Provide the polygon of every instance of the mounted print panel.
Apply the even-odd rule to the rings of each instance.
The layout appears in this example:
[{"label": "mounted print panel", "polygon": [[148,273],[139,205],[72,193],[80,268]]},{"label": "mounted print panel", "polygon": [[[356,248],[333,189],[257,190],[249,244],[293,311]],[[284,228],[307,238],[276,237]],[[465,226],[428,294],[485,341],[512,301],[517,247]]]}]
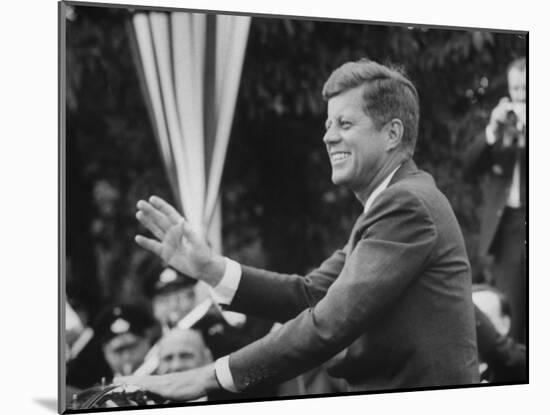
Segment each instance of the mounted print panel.
[{"label": "mounted print panel", "polygon": [[59,412],[66,413],[203,405],[310,397],[414,391],[527,383],[527,148],[527,32],[249,14],[154,7],[59,2],[61,190]]}]

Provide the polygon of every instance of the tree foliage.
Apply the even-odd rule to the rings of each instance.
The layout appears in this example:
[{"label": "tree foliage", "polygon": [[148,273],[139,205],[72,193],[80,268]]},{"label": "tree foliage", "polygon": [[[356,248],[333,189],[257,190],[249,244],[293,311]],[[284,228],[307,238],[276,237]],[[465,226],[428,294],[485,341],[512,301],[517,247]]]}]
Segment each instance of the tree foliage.
[{"label": "tree foliage", "polygon": [[[282,271],[304,272],[314,267],[335,248],[343,244],[361,207],[349,191],[331,185],[328,159],[322,140],[326,107],[320,93],[325,79],[339,64],[364,57],[400,65],[417,85],[421,99],[421,124],[415,159],[420,167],[433,174],[439,186],[449,199],[461,224],[472,258],[477,245],[479,193],[478,185],[464,183],[460,157],[468,143],[482,130],[491,109],[506,92],[505,68],[512,59],[526,54],[526,36],[513,33],[304,20],[261,17],[252,20],[235,117],[222,183],[223,230],[224,254],[252,265],[265,266]],[[72,241],[71,257],[77,258],[73,252],[89,253],[100,289],[100,301],[138,296],[151,258],[133,243],[133,235],[139,230],[133,216],[136,201],[153,193],[172,199],[144,105],[129,48],[126,23],[129,14],[128,10],[81,6],[75,8],[67,21],[68,141],[72,143],[68,155],[68,192],[77,193],[80,204],[67,206],[68,217],[76,209],[83,214],[68,223],[68,240]],[[85,277],[72,264],[74,279],[78,281]],[[90,244],[82,243],[88,231]]]}]

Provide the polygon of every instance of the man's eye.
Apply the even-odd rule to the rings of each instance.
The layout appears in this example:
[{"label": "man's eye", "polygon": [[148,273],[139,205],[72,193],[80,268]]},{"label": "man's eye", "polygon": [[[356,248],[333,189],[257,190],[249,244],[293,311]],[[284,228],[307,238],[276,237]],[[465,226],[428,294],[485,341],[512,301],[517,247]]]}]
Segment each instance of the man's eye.
[{"label": "man's eye", "polygon": [[341,128],[346,129],[350,128],[351,126],[352,125],[350,121],[341,121],[340,124]]}]

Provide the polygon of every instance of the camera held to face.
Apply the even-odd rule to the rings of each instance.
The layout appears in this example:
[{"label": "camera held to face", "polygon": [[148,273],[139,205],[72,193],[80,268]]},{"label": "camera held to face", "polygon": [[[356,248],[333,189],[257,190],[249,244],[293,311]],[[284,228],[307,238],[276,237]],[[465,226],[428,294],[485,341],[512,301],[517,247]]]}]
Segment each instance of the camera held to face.
[{"label": "camera held to face", "polygon": [[500,130],[503,144],[505,147],[512,146],[518,146],[523,147],[525,144],[525,135],[526,125],[524,120],[525,118],[525,106],[521,103],[509,102],[504,122],[500,123]]}]

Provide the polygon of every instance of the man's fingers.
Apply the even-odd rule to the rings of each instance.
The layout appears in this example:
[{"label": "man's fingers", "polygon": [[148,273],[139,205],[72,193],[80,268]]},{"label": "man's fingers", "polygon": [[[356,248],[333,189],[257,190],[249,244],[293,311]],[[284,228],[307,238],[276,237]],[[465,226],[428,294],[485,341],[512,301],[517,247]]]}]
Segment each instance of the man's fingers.
[{"label": "man's fingers", "polygon": [[160,240],[164,240],[165,232],[160,229],[152,219],[149,215],[144,214],[141,210],[136,213],[136,216],[137,220]]},{"label": "man's fingers", "polygon": [[172,223],[172,224],[176,224],[180,222],[183,218],[177,211],[174,207],[159,197],[157,196],[152,196],[148,199],[152,206],[156,208],[166,216]]},{"label": "man's fingers", "polygon": [[136,205],[139,211],[143,213],[153,223],[165,233],[173,224],[166,215],[146,201],[140,200]]},{"label": "man's fingers", "polygon": [[148,391],[164,396],[165,394],[162,387],[163,383],[162,382],[161,376],[121,376],[113,378],[113,383],[119,385],[130,385],[140,387]]},{"label": "man's fingers", "polygon": [[131,384],[134,385],[139,380],[139,376],[115,376],[113,379],[113,384],[120,385],[127,385]]},{"label": "man's fingers", "polygon": [[142,247],[143,248],[155,254],[160,257],[162,252],[162,244],[159,242],[149,238],[139,235],[138,234],[135,238],[136,243]]}]

